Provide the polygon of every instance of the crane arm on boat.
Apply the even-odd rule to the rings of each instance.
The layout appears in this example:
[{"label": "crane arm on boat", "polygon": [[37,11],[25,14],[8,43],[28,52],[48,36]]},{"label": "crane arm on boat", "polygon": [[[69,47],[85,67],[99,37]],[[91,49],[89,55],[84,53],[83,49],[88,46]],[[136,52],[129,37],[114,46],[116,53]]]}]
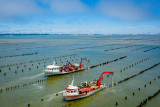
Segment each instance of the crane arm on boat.
[{"label": "crane arm on boat", "polygon": [[82,64],[83,60],[87,60],[90,61],[88,59],[82,58],[81,59],[80,66],[78,67],[82,68]]},{"label": "crane arm on boat", "polygon": [[67,72],[66,69],[68,65],[74,66],[69,62],[65,65],[64,70],[66,72]]},{"label": "crane arm on boat", "polygon": [[97,86],[100,86],[100,82],[103,76],[103,74],[108,73],[113,75],[114,72],[110,71],[105,71],[107,72],[103,72],[97,82]]}]

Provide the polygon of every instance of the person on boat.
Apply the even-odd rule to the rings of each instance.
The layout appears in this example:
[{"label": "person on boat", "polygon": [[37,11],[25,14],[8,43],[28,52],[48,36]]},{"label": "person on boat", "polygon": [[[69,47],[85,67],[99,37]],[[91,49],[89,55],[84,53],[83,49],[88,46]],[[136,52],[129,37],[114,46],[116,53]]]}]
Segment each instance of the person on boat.
[{"label": "person on boat", "polygon": [[87,81],[85,84],[87,88]]}]

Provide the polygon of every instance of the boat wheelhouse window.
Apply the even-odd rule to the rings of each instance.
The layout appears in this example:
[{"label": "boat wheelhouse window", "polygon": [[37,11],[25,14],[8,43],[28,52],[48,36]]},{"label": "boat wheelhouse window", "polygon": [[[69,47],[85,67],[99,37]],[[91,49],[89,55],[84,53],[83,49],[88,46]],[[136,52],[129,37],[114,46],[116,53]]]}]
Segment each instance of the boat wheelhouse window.
[{"label": "boat wheelhouse window", "polygon": [[68,93],[70,93],[70,91],[65,91]]},{"label": "boat wheelhouse window", "polygon": [[48,68],[48,70],[58,70],[58,68]]},{"label": "boat wheelhouse window", "polygon": [[58,70],[58,68],[54,68],[54,70]]}]

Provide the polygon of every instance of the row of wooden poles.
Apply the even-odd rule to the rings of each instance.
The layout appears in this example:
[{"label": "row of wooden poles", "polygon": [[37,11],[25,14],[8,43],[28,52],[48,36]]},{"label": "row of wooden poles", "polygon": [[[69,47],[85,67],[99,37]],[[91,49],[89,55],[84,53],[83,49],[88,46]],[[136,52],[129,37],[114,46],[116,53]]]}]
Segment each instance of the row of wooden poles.
[{"label": "row of wooden poles", "polygon": [[38,52],[35,52],[31,53],[26,53],[13,55],[5,56],[0,56],[0,60],[2,58],[14,57],[23,56],[33,55],[38,54]]},{"label": "row of wooden poles", "polygon": [[[15,66],[20,65],[22,65],[28,63],[38,62],[42,61],[51,60],[51,58],[42,58],[44,59],[37,60],[33,60],[25,62],[21,63],[23,62],[19,63],[13,64],[4,65],[1,65],[0,68],[7,67]],[[53,57],[53,59],[60,58],[65,58],[71,56],[79,56],[76,54],[72,54],[68,55],[65,55],[61,56]]]},{"label": "row of wooden poles", "polygon": [[129,81],[128,80],[137,76],[151,69],[152,69],[160,64],[160,62],[156,64],[155,64],[152,66],[143,70],[136,74],[126,78],[118,82],[120,84],[125,81]]},{"label": "row of wooden poles", "polygon": [[156,47],[143,51],[145,52],[149,52],[148,51],[156,49],[160,47],[160,46]]},{"label": "row of wooden poles", "polygon": [[104,50],[105,51],[118,50],[116,49],[128,48],[136,46],[142,46],[140,45],[135,45],[133,46],[128,46],[115,48]]},{"label": "row of wooden poles", "polygon": [[[150,100],[156,96],[160,93],[160,90],[159,90],[152,95],[153,96],[148,96],[148,98],[142,101],[137,107],[141,107],[145,104]],[[123,98],[126,100],[129,98],[126,96]],[[133,92],[132,95],[135,96],[135,92]],[[118,106],[118,102],[116,102],[115,105]],[[150,80],[149,84],[151,85],[152,83]],[[145,83],[144,87],[146,88],[147,86]],[[160,76],[158,76],[158,79],[160,79]],[[154,82],[156,79],[157,78],[154,78]],[[139,91],[142,89],[138,88]]]},{"label": "row of wooden poles", "polygon": [[110,46],[117,45],[115,44],[111,44],[107,45],[102,45],[89,47],[84,47],[78,48],[68,49],[70,50],[74,50],[81,49],[94,48],[99,47]]},{"label": "row of wooden poles", "polygon": [[136,49],[131,49],[131,51],[135,51],[146,48],[149,46],[144,46]]},{"label": "row of wooden poles", "polygon": [[95,65],[90,66],[90,68],[95,68],[95,67],[103,65],[108,64],[112,62],[115,62],[122,59],[126,58],[128,56],[124,56],[116,59],[114,59],[110,61],[105,62]]},{"label": "row of wooden poles", "polygon": [[146,59],[143,59],[132,64],[126,67],[121,69],[120,72],[121,72],[133,67],[134,66],[135,66],[145,61],[149,60],[149,58],[144,58]]}]

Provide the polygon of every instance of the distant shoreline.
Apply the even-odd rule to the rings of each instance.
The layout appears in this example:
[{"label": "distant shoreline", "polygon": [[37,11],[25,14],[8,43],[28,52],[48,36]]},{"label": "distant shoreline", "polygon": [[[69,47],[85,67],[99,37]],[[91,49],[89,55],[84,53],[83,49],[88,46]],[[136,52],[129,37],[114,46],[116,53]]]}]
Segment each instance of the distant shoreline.
[{"label": "distant shoreline", "polygon": [[28,35],[33,36],[38,35],[43,36],[41,35],[55,36],[62,36],[60,35],[65,36],[63,35],[70,36],[81,36],[85,35],[92,36],[116,36],[114,35],[118,36],[122,36],[123,35],[123,36],[128,35],[126,36],[132,35],[130,36],[136,35],[134,36],[139,35],[140,37],[140,35],[144,36],[142,35],[160,35],[160,33],[155,34],[35,34],[37,33],[33,34],[25,34],[19,33],[21,34],[16,33],[18,34],[0,34],[0,36],[15,36],[24,35]]}]

